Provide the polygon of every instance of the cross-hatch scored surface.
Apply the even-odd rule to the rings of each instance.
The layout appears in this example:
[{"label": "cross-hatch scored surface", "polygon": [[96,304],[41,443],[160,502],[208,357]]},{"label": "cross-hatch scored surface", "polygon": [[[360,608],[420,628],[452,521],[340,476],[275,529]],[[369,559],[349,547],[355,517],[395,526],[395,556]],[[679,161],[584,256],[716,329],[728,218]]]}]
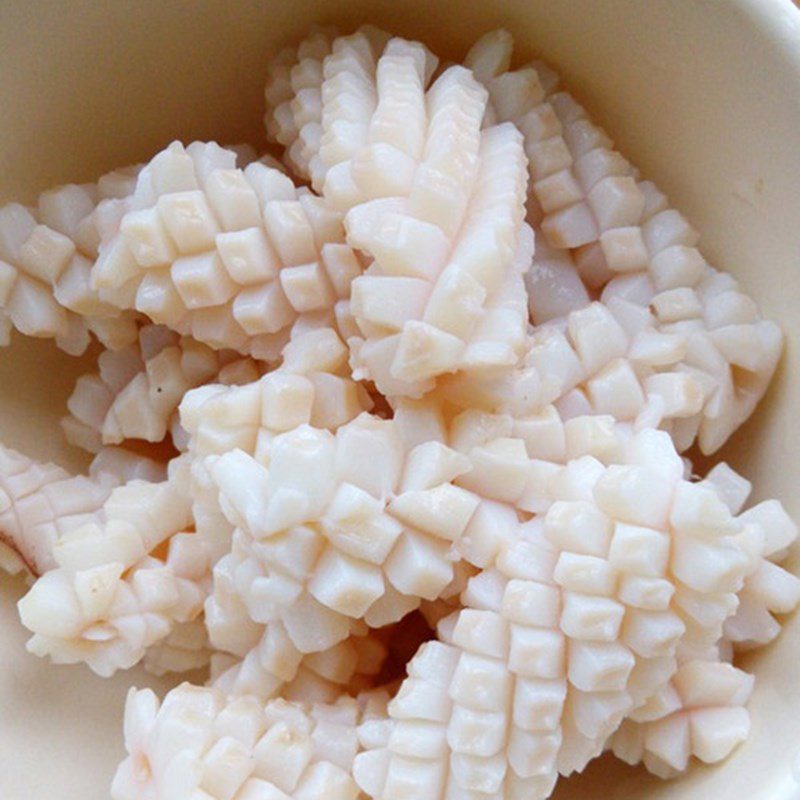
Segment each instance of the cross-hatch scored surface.
[{"label": "cross-hatch scored surface", "polygon": [[224,797],[233,800],[355,800],[361,796],[350,772],[359,745],[356,726],[385,713],[386,696],[380,693],[364,694],[357,699],[342,698],[334,704],[294,704],[278,699],[265,704],[251,697],[227,697],[219,691],[184,685],[172,691],[161,704],[150,690],[131,690],[125,716],[126,745],[130,754],[115,776],[112,793],[121,800],[136,800],[140,798],[192,797],[201,800]]},{"label": "cross-hatch scored surface", "polygon": [[[56,566],[42,574],[18,605],[22,621],[34,634],[27,647],[39,656],[49,655],[55,663],[86,663],[102,677],[137,664],[148,648],[165,642],[177,624],[194,622],[200,615],[210,573],[209,554],[202,539],[192,533],[186,461],[172,461],[169,480],[158,483],[135,479],[113,489],[92,521],[71,528],[52,545],[51,557]],[[185,629],[183,639],[176,637],[174,666],[183,670],[207,661],[203,626]],[[154,666],[161,668],[168,663],[168,653],[162,649]]]},{"label": "cross-hatch scored surface", "polygon": [[475,45],[465,63],[479,65],[478,77],[486,84],[499,119],[514,121],[523,133],[530,166],[535,225],[552,247],[572,250],[576,269],[590,289],[602,290],[602,301],[610,306],[619,299],[653,310],[658,332],[686,336],[687,352],[680,366],[681,372],[691,376],[703,394],[702,411],[664,423],[683,451],[697,438],[704,453],[715,452],[751,413],[765,391],[780,355],[782,334],[774,323],[762,319],[753,300],[739,290],[735,279],[709,266],[697,248],[698,234],[652,182],[641,180],[637,170],[616,150],[610,137],[590,120],[584,108],[558,86],[558,76],[539,61],[514,72],[509,71],[512,38],[490,34]]},{"label": "cross-hatch scored surface", "polygon": [[54,339],[59,347],[70,355],[78,355],[86,351],[92,332],[106,348],[119,349],[135,339],[136,333],[135,315],[122,312],[101,300],[90,284],[90,272],[96,256],[100,232],[107,220],[95,214],[98,203],[105,203],[109,211],[118,204],[114,198],[126,196],[134,190],[136,168],[111,173],[101,178],[97,185],[67,185],[41,194],[33,210],[13,202],[0,209],[0,344],[7,346],[12,326],[25,335]]},{"label": "cross-hatch scored surface", "polygon": [[350,280],[361,271],[357,257],[344,243],[340,216],[307,190],[298,189],[284,173],[256,161],[242,170],[235,168],[235,154],[212,144],[195,143],[186,148],[177,142],[155,157],[140,173],[129,209],[120,222],[119,233],[101,246],[100,257],[92,270],[92,281],[101,294],[122,307],[134,308],[158,322],[216,348],[230,348],[266,361],[277,361],[295,322],[303,315],[326,315],[333,319],[335,305],[348,294]]},{"label": "cross-hatch scored surface", "polygon": [[180,426],[177,412],[179,404],[190,389],[211,382],[226,384],[245,384],[256,380],[265,366],[250,358],[244,358],[234,351],[217,351],[186,336],[182,337],[164,326],[146,325],[140,329],[137,342],[119,351],[105,351],[98,357],[98,370],[79,377],[67,404],[69,414],[60,421],[67,440],[91,452],[97,452],[102,446],[137,439],[155,443],[163,441],[169,433],[174,444],[181,450],[185,447],[187,434]]},{"label": "cross-hatch scored surface", "polygon": [[[716,660],[724,624],[736,611],[736,593],[798,534],[784,513],[780,523],[766,503],[735,518],[711,485],[693,484],[683,479],[683,465],[664,433],[646,431],[618,444],[622,449],[604,461],[588,454],[560,466],[538,464],[540,514],[511,534],[507,527],[483,525],[481,573],[470,580],[461,597],[463,608],[439,622],[439,642],[425,644],[409,665],[408,677],[389,706],[390,725],[382,742],[356,760],[355,775],[363,789],[372,797],[548,797],[559,775],[583,769],[628,715],[640,723],[660,719],[652,729],[628,728],[629,753],[648,754],[649,767],[683,769],[692,753],[710,762],[722,759],[746,736],[750,720],[742,707],[751,686],[751,679]],[[727,676],[730,690],[719,689],[717,705],[737,706],[735,711],[677,714],[685,706],[674,704],[676,691],[687,709],[702,706],[709,674]],[[800,581],[784,571],[780,603],[765,601],[774,608],[793,606],[800,598]],[[682,737],[669,746],[657,737],[673,727]]]},{"label": "cross-hatch scored surface", "polygon": [[[155,673],[210,666],[209,688],[178,686],[160,704],[150,691],[130,693],[124,723],[129,756],[118,770],[111,794],[123,800],[535,800],[606,749],[665,778],[685,770],[692,759],[719,761],[747,736],[753,678],[730,664],[736,652],[771,642],[800,600],[800,580],[780,566],[798,530],[775,499],[744,510],[751,484],[721,463],[698,482],[682,453],[694,444],[711,453],[750,415],[766,388],[780,353],[782,336],[732,278],[709,266],[697,249],[698,233],[636,169],[541,61],[512,69],[512,38],[502,30],[482,37],[460,65],[442,64],[425,46],[365,25],[350,36],[323,27],[279,55],[268,71],[266,127],[301,187],[281,163],[246,146],[172,143],[147,164],[41,194],[35,210],[14,203],[0,209],[0,341],[15,327],[79,354],[94,334],[103,346],[94,372],[79,378],[62,424],[69,440],[97,454],[86,478],[0,450],[0,552],[3,565],[39,576],[19,607],[34,653],[109,675],[141,661]],[[109,443],[159,453],[161,462],[140,458]]]}]

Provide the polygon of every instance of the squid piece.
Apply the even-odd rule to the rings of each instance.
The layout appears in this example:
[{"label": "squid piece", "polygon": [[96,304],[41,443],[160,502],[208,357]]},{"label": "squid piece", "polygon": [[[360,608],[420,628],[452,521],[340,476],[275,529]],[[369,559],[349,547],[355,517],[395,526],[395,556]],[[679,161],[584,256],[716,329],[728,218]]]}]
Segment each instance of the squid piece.
[{"label": "squid piece", "polygon": [[[518,510],[536,510],[532,519],[515,526],[484,523],[471,546],[480,547],[482,572],[470,580],[461,597],[463,608],[438,622],[439,641],[424,644],[408,666],[408,675],[388,708],[391,724],[377,743],[355,759],[354,775],[364,793],[380,800],[404,791],[421,800],[465,794],[471,797],[547,798],[560,776],[578,771],[603,750],[608,736],[673,680],[691,692],[698,684],[677,666],[697,659],[694,654],[719,642],[725,621],[735,612],[736,594],[762,558],[768,531],[742,515],[734,516],[712,487],[684,480],[684,465],[665,433],[649,430],[633,434],[620,427],[615,438],[602,440],[573,420],[573,458],[563,466],[530,461],[528,479],[511,492],[512,461],[501,456],[510,449],[501,438],[472,451],[473,471],[456,480]],[[715,742],[708,726],[697,734],[695,753],[722,758],[742,737],[742,725]],[[734,698],[742,704],[748,693],[742,691]]]},{"label": "squid piece", "polygon": [[185,446],[187,434],[180,426],[177,408],[188,390],[210,382],[229,385],[249,383],[257,379],[265,368],[263,364],[232,351],[216,351],[187,337],[181,337],[164,326],[146,325],[139,330],[137,343],[119,351],[105,351],[98,357],[98,371],[80,376],[67,403],[69,414],[60,421],[68,441],[91,452],[96,452],[105,445],[119,444],[128,439],[138,439],[154,443],[163,441],[169,432],[174,443],[180,450]]},{"label": "squid piece", "polygon": [[[108,224],[121,197],[132,191],[137,168],[129,168],[104,175],[96,185],[66,185],[41,193],[35,208],[27,208],[14,202],[0,208],[0,345],[8,344],[11,327],[26,335],[54,339],[58,347],[71,355],[79,355],[85,351],[93,333],[106,348],[117,350],[135,340],[137,329],[135,313],[124,312],[101,300],[90,285],[89,277],[99,237],[98,228]],[[105,210],[98,213],[98,204]]]},{"label": "squid piece", "polygon": [[344,695],[354,695],[373,686],[375,679],[382,671],[390,654],[382,632],[369,632],[365,628],[356,630],[349,638],[322,652],[309,654],[300,653],[288,637],[275,638],[277,631],[273,629],[271,640],[266,637],[262,645],[248,652],[242,660],[223,652],[214,653],[211,662],[211,686],[230,696],[253,696],[264,702],[277,696],[290,701],[333,703]]},{"label": "squid piece", "polygon": [[362,269],[358,258],[345,244],[341,216],[308,190],[297,188],[285,174],[260,162],[251,163],[243,170],[235,168],[236,154],[213,144],[194,143],[185,148],[176,141],[141,170],[131,202],[119,225],[119,232],[101,244],[99,258],[92,270],[92,285],[110,302],[139,311],[154,321],[217,349],[232,349],[265,361],[277,361],[294,325],[311,317],[334,320],[334,309],[349,293],[350,282]]},{"label": "squid piece", "polygon": [[214,592],[206,607],[206,619],[213,645],[244,658],[256,649],[264,662],[271,658],[276,679],[284,675],[282,657],[323,652],[345,641],[365,623],[374,629],[395,622],[419,606],[421,599],[434,600],[445,592],[454,579],[452,545],[464,533],[480,498],[452,483],[454,477],[469,466],[464,458],[448,447],[433,442],[406,449],[393,422],[364,413],[333,433],[303,425],[276,436],[256,459],[238,450],[206,459],[206,466],[218,491],[221,508],[235,529],[232,552],[219,561],[214,572]]},{"label": "squid piece", "polygon": [[[352,285],[351,310],[362,335],[349,338],[357,377],[370,377],[381,392],[391,397],[419,397],[435,388],[437,378],[450,373],[478,374],[493,369],[515,367],[523,351],[527,318],[523,274],[529,269],[533,252],[533,235],[523,221],[526,173],[520,135],[511,125],[487,129],[480,137],[474,184],[469,201],[442,178],[432,178],[446,167],[453,169],[452,180],[464,181],[465,167],[454,159],[449,164],[420,168],[420,180],[407,201],[396,208],[382,199],[353,208],[345,218],[349,242],[374,256],[374,263]],[[439,203],[437,185],[448,195]],[[445,154],[431,153],[434,163]]]},{"label": "squid piece", "polygon": [[704,387],[703,411],[668,425],[680,450],[687,449],[696,438],[704,454],[714,453],[751,414],[767,389],[781,353],[783,338],[776,324],[762,318],[754,301],[741,290],[733,278],[710,267],[697,248],[699,235],[651,181],[642,181],[636,169],[614,148],[611,138],[591,121],[586,111],[569,93],[559,89],[557,75],[539,61],[517,71],[507,71],[512,44],[509,36],[494,32],[478,42],[468,59],[484,65],[482,76],[500,120],[513,120],[522,130],[531,169],[532,189],[542,232],[553,248],[572,248],[575,265],[589,287],[603,290],[601,299],[609,306],[614,298],[653,308],[660,333],[684,333],[689,341],[683,371],[690,374]]},{"label": "squid piece", "polygon": [[13,573],[23,569],[36,578],[56,566],[53,551],[60,538],[89,522],[98,522],[102,517],[103,505],[115,487],[130,480],[162,480],[165,476],[164,466],[116,448],[106,448],[99,453],[90,467],[88,476],[75,476],[54,464],[41,464],[9,448],[0,446],[0,546],[4,568]]},{"label": "squid piece", "polygon": [[[167,481],[155,483],[135,479],[111,490],[96,519],[70,529],[60,536],[51,549],[55,566],[42,574],[19,603],[20,620],[34,634],[27,646],[29,651],[40,656],[48,656],[56,663],[85,663],[96,673],[105,677],[140,662],[149,647],[161,646],[153,664],[158,671],[175,665],[179,670],[204,664],[208,659],[203,628],[179,638],[175,628],[195,622],[200,616],[206,593],[204,583],[211,579],[207,545],[192,532],[186,461],[178,459],[171,462]],[[172,649],[162,645],[173,635]]]},{"label": "squid piece", "polygon": [[219,691],[184,684],[169,692],[161,703],[151,690],[130,690],[125,711],[125,738],[128,755],[115,773],[111,794],[114,800],[173,800],[179,796],[210,800],[344,800],[359,800],[359,791],[351,775],[352,761],[361,748],[356,727],[379,721],[387,699],[380,693],[365,694],[357,699],[343,698],[333,704],[303,704],[277,700],[265,704],[251,697],[228,698]]},{"label": "squid piece", "polygon": [[747,739],[751,727],[750,716],[746,706],[754,685],[754,677],[726,663],[703,661],[690,661],[681,665],[663,690],[622,724],[611,740],[611,749],[617,757],[629,764],[643,763],[650,772],[664,779],[673,777],[687,770],[692,756],[709,765],[725,759],[736,747]]}]

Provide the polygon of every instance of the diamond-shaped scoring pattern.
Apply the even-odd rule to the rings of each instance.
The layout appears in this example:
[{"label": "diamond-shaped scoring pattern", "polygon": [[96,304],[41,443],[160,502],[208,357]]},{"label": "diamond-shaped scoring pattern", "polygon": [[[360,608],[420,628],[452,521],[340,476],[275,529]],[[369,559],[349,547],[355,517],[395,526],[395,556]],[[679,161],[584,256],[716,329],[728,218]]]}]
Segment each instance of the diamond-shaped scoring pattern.
[{"label": "diamond-shaped scoring pattern", "polygon": [[686,770],[691,757],[695,757],[706,763],[716,763],[727,757],[737,745],[746,740],[751,726],[749,713],[746,707],[755,682],[752,676],[726,663],[703,661],[688,661],[680,666],[670,682],[622,724],[611,740],[611,747],[616,756],[631,764],[644,763],[648,770],[662,778],[670,778]]},{"label": "diamond-shaped scoring pattern", "polygon": [[293,325],[301,315],[322,314],[333,320],[335,307],[347,294],[350,281],[362,270],[356,255],[344,245],[341,218],[307,190],[298,189],[282,172],[257,161],[241,170],[235,168],[236,154],[211,144],[194,143],[185,149],[177,142],[158,155],[141,171],[130,209],[121,219],[119,235],[105,243],[92,273],[93,284],[116,302],[134,307],[154,320],[217,348],[231,348],[267,360],[277,360]]},{"label": "diamond-shaped scoring pattern", "polygon": [[[686,334],[688,348],[679,370],[694,376],[705,396],[702,413],[685,416],[664,424],[683,451],[697,438],[704,453],[714,452],[753,411],[774,372],[781,347],[781,334],[773,322],[762,319],[752,299],[740,291],[734,279],[710,267],[697,249],[698,234],[651,182],[639,180],[637,171],[614,149],[612,140],[590,120],[586,112],[567,92],[557,90],[557,75],[539,62],[519,71],[507,72],[512,46],[511,38],[492,32],[477,43],[466,61],[481,64],[480,75],[500,119],[513,120],[524,134],[537,208],[533,216],[552,246],[573,249],[576,268],[587,285],[598,290],[608,283],[601,298],[609,307],[616,298],[653,308],[657,332]],[[676,391],[674,386],[665,387],[663,379],[657,382],[660,394]]]},{"label": "diamond-shaped scoring pattern", "polygon": [[180,425],[177,410],[182,399],[190,389],[213,380],[228,385],[249,383],[257,379],[263,368],[260,363],[231,351],[216,351],[187,337],[181,337],[160,325],[146,325],[140,329],[137,343],[119,351],[104,351],[98,358],[98,370],[80,377],[67,403],[69,414],[60,421],[68,441],[96,453],[103,445],[120,443],[127,439],[138,439],[153,442],[162,442],[169,432],[174,445],[185,450],[187,435]]},{"label": "diamond-shaped scoring pattern", "polygon": [[[360,32],[353,36],[336,39],[332,54],[324,63],[325,81],[322,87],[323,111],[323,128],[319,156],[311,160],[314,185],[334,207],[345,211],[359,203],[380,197],[405,197],[409,195],[417,169],[422,159],[428,133],[428,111],[424,92],[439,61],[423,45],[395,38],[376,50],[376,42],[369,46],[366,35]],[[431,119],[437,110],[431,93]]]},{"label": "diamond-shaped scoring pattern", "polygon": [[[451,547],[465,531],[480,500],[471,492],[453,485],[452,479],[470,466],[462,456],[436,441],[406,449],[394,423],[364,414],[332,434],[305,425],[275,436],[257,459],[237,451],[206,460],[207,469],[220,490],[220,505],[231,523],[242,529],[234,535],[234,549],[215,568],[215,591],[209,606],[209,628],[216,645],[240,655],[277,634],[273,626],[278,623],[300,653],[312,653],[331,648],[350,634],[354,620],[362,619],[373,628],[396,621],[419,605],[420,598],[435,600],[454,578]],[[259,492],[242,494],[241,486],[260,486]],[[358,465],[371,464],[369,472]]]},{"label": "diamond-shaped scoring pattern", "polygon": [[[163,643],[178,625],[194,622],[201,614],[211,567],[209,544],[192,532],[188,491],[188,465],[184,458],[171,461],[168,480],[160,482],[133,479],[113,489],[92,518],[63,532],[52,546],[53,568],[41,575],[18,605],[22,622],[34,634],[27,647],[39,656],[49,655],[56,663],[87,663],[98,675],[107,676],[138,663],[149,647]],[[175,641],[171,650],[163,648],[152,665],[160,669],[185,669],[199,666],[208,659],[203,632],[193,627]]]},{"label": "diamond-shaped scoring pattern", "polygon": [[383,637],[362,626],[354,625],[352,635],[323,652],[303,654],[295,646],[282,623],[271,623],[265,631],[260,642],[240,659],[226,653],[216,652],[211,659],[212,676],[211,685],[230,696],[250,696],[265,700],[279,695],[286,700],[325,702],[334,702],[344,693],[354,694],[371,686],[386,662],[388,650]]},{"label": "diamond-shaped scoring pattern", "polygon": [[[436,184],[429,176],[451,169],[463,182],[466,164],[444,163],[437,150],[432,151],[433,163],[428,171],[424,161],[408,203],[378,200],[355,207],[345,218],[349,241],[376,257],[364,275],[353,282],[352,311],[365,340],[352,339],[355,363],[389,396],[418,396],[433,389],[437,376],[460,370],[476,373],[499,366],[513,367],[522,351],[527,317],[522,276],[530,264],[532,237],[523,223],[525,161],[519,133],[510,125],[485,130],[476,157],[477,174],[471,188],[438,206],[429,192]],[[463,214],[463,223],[457,236],[453,235]],[[480,113],[469,124],[480,125]],[[390,306],[385,300],[390,296],[396,299]],[[452,122],[458,132],[463,123]]]},{"label": "diamond-shaped scoring pattern", "polygon": [[[584,769],[625,717],[641,708],[642,720],[658,706],[680,662],[716,656],[725,618],[735,612],[735,594],[765,561],[764,512],[734,517],[712,481],[696,485],[683,479],[683,465],[665,434],[650,430],[633,435],[618,426],[614,447],[597,435],[598,418],[571,421],[573,459],[544,473],[531,462],[531,481],[541,488],[525,487],[525,499],[502,498],[524,508],[536,496],[540,514],[495,536],[492,563],[469,582],[461,597],[464,608],[438,622],[439,642],[425,644],[408,667],[408,677],[389,707],[391,730],[355,762],[355,776],[364,791],[378,798],[394,797],[401,789],[421,798],[445,798],[458,791],[486,797],[548,797],[558,775]],[[715,749],[722,758],[746,732],[732,723],[729,746]],[[710,754],[715,745],[703,730],[696,751]],[[459,481],[483,480],[467,472]],[[460,541],[471,546],[469,530]],[[508,469],[499,484],[508,487]],[[710,669],[731,669],[716,662]],[[497,440],[487,448],[499,453]],[[782,600],[792,603],[791,591]],[[662,717],[674,710],[665,706]]]},{"label": "diamond-shaped scoring pattern", "polygon": [[265,705],[251,696],[228,698],[220,691],[183,684],[169,693],[161,704],[151,690],[132,690],[126,703],[125,720],[126,744],[130,755],[119,767],[111,789],[115,797],[174,797],[178,788],[198,798],[227,798],[231,800],[310,800],[323,797],[327,800],[359,800],[359,790],[351,776],[352,764],[359,746],[356,730],[359,724],[366,725],[385,714],[386,696],[380,693],[368,693],[355,698],[342,698],[334,704],[300,704],[277,699]]},{"label": "diamond-shaped scoring pattern", "polygon": [[35,576],[55,567],[53,548],[59,539],[85,524],[101,520],[105,501],[115,486],[136,478],[154,481],[163,479],[163,468],[154,462],[114,448],[105,449],[93,460],[88,476],[74,476],[54,464],[37,462],[9,448],[0,448],[0,543],[8,548],[12,557],[8,567],[23,567]]},{"label": "diamond-shaped scoring pattern", "polygon": [[91,287],[89,278],[99,236],[98,225],[106,224],[107,214],[98,215],[97,206],[120,194],[132,192],[135,170],[121,170],[102,177],[97,185],[66,185],[42,193],[34,210],[13,202],[0,208],[0,344],[7,344],[12,326],[25,335],[55,339],[58,346],[70,355],[80,355],[90,343],[90,333],[94,333],[106,348],[118,349],[132,342],[136,335],[135,317],[102,301]]}]

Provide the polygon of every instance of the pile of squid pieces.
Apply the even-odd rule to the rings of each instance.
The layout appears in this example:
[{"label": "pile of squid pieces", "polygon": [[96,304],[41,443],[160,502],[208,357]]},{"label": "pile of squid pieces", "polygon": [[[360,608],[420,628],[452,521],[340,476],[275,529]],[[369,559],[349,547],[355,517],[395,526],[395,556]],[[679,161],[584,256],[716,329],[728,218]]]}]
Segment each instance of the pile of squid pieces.
[{"label": "pile of squid pieces", "polygon": [[266,83],[266,129],[282,161],[244,146],[173,142],[148,163],[43,193],[34,208],[11,203],[0,210],[0,332],[51,338],[71,356],[84,352],[93,336],[102,346],[95,371],[78,379],[62,426],[68,441],[95,454],[87,476],[0,448],[0,524],[4,567],[29,573],[33,584],[18,605],[32,652],[58,663],[83,662],[102,677],[142,662],[156,674],[210,668],[207,686],[181,684],[160,701],[151,690],[130,690],[125,715],[126,757],[112,782],[114,800],[537,800],[606,750],[665,779],[686,770],[692,759],[719,762],[747,737],[753,677],[732,665],[735,652],[771,642],[800,599],[800,581],[780,566],[798,531],[776,499],[745,507],[751,484],[722,462],[699,480],[684,452],[714,453],[755,409],[780,358],[781,334],[730,276],[704,261],[695,230],[623,156],[543,62],[511,70],[512,38],[503,30],[484,35],[457,65],[442,65],[426,47],[365,26],[350,36],[320,28],[273,60]]}]

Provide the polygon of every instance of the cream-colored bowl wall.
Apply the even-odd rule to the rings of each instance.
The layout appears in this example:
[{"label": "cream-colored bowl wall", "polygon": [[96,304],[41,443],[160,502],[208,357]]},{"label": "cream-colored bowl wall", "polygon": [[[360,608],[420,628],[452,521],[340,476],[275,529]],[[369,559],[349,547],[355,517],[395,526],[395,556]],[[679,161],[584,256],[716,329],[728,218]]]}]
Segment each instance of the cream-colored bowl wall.
[{"label": "cream-colored bowl wall", "polygon": [[[703,232],[704,249],[711,262],[734,273],[787,332],[787,350],[779,376],[761,412],[737,436],[723,454],[755,481],[757,496],[777,495],[800,518],[800,429],[796,417],[800,401],[800,14],[788,0],[532,0],[488,2],[442,2],[435,0],[290,0],[282,3],[250,0],[111,0],[0,0],[0,199],[32,199],[38,191],[58,182],[88,180],[114,166],[143,159],[173,138],[259,141],[264,67],[275,45],[299,34],[310,21],[375,22],[431,43],[443,55],[458,59],[479,33],[503,23],[516,34],[520,55],[541,55],[559,66],[571,88],[608,129],[627,155],[662,186]],[[5,800],[106,800],[109,776],[122,752],[120,722],[126,684],[153,682],[140,672],[103,682],[80,668],[53,668],[26,654],[13,603],[23,589],[21,582],[0,578],[0,796]],[[605,759],[559,789],[559,799],[786,800],[800,796],[800,618],[795,618],[778,644],[743,660],[757,675],[752,738],[723,767],[695,770],[679,781],[664,784]],[[78,467],[82,456],[59,443],[57,421],[79,365],[55,354],[50,344],[18,340],[0,355],[0,441]]]}]

